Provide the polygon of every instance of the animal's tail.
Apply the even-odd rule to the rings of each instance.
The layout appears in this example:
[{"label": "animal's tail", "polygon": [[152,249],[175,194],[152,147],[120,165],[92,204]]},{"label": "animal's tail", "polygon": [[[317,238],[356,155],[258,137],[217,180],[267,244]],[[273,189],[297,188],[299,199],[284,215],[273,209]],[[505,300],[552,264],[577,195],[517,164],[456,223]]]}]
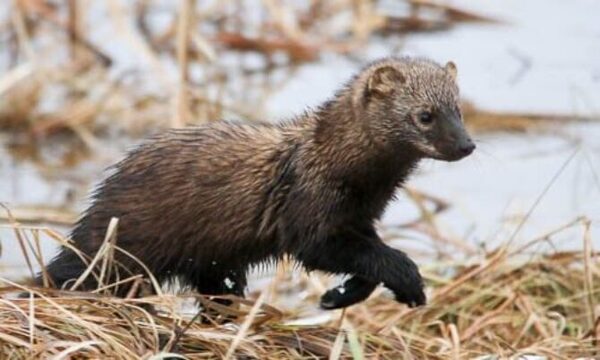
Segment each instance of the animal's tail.
[{"label": "animal's tail", "polygon": [[[51,286],[60,289],[70,289],[87,269],[88,265],[81,259],[79,255],[72,250],[67,248],[62,248],[55,258],[45,267],[45,271],[38,273],[34,280],[35,285],[40,286],[44,286],[44,276],[47,276]],[[113,283],[119,279],[119,275],[128,276],[144,272],[136,268],[138,272],[134,273],[128,268],[121,267],[114,273],[109,272],[103,280],[108,284],[112,284],[110,292],[115,295],[123,297],[129,294],[133,283],[127,282],[118,286]],[[97,276],[99,272],[98,263],[95,268],[75,290],[86,291],[96,290],[99,286]],[[148,290],[145,285],[131,294],[145,294],[145,292],[153,293],[152,287]]]}]

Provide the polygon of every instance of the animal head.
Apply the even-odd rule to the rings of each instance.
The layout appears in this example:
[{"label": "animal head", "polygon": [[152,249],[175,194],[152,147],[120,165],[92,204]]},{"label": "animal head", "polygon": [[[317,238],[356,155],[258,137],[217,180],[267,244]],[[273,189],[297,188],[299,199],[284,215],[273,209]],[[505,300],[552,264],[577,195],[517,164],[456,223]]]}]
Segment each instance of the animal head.
[{"label": "animal head", "polygon": [[476,147],[464,126],[462,116],[459,106],[459,91],[456,81],[457,71],[454,62],[449,62],[443,67],[429,60],[402,58],[400,59],[388,59],[371,64],[359,76],[358,82],[360,89],[354,96],[354,104],[359,110],[359,116],[364,119],[369,132],[376,142],[381,142],[393,149],[395,144],[410,144],[421,157],[431,158],[448,161],[456,161],[472,153]]}]

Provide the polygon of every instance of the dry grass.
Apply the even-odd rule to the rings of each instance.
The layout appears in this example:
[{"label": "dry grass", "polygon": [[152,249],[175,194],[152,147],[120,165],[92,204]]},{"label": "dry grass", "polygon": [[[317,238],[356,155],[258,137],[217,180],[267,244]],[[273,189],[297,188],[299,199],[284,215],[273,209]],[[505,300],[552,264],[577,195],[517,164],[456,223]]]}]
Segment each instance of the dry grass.
[{"label": "dry grass", "polygon": [[560,126],[575,122],[594,121],[591,117],[549,114],[529,113],[506,113],[482,110],[465,100],[462,106],[465,122],[471,131],[478,133],[509,132],[514,133],[527,133],[556,132]]},{"label": "dry grass", "polygon": [[[162,359],[167,357],[265,359],[305,358],[460,359],[493,354],[507,359],[534,353],[553,358],[599,357],[600,325],[600,268],[587,231],[581,252],[525,253],[555,234],[545,234],[519,249],[505,248],[483,255],[458,239],[449,245],[480,260],[434,263],[425,268],[430,302],[426,307],[410,310],[377,292],[370,300],[341,312],[320,313],[315,307],[327,279],[303,276],[291,296],[284,276],[275,276],[269,286],[230,307],[218,306],[198,294],[158,295],[139,299],[110,297],[106,291],[114,284],[101,284],[97,291],[87,293],[36,288],[0,278],[0,359],[67,358]],[[409,11],[404,15],[382,13],[372,1],[311,1],[309,7],[297,9],[294,2],[260,0],[260,21],[252,22],[242,1],[218,1],[208,7],[195,0],[181,0],[168,9],[151,1],[141,1],[126,9],[121,1],[104,1],[109,15],[105,24],[93,23],[88,9],[73,1],[16,0],[7,5],[6,19],[0,19],[1,74],[0,79],[0,129],[14,134],[14,144],[38,145],[42,140],[66,134],[93,151],[99,137],[140,136],[160,128],[203,122],[226,117],[261,119],[264,101],[292,76],[298,63],[317,61],[323,53],[356,54],[370,38],[422,31],[444,30],[464,21],[490,22],[494,21],[453,7],[422,0],[406,1]],[[528,114],[494,114],[466,105],[464,118],[474,131],[533,131],[567,119]],[[13,217],[0,215],[14,232],[31,272],[42,262],[40,242],[51,238],[65,245],[67,240],[51,229],[18,225]],[[122,38],[149,69],[115,69],[117,61],[91,34],[96,25],[107,25]],[[422,217],[404,226],[425,230],[434,239],[442,240],[431,218],[449,205],[424,193],[409,191],[410,198],[421,205]],[[24,223],[71,224],[75,215],[66,209],[19,208],[15,215]],[[303,309],[281,311],[269,305],[275,299],[297,298],[303,292]],[[107,236],[107,244],[98,262],[109,265],[113,236]],[[251,52],[261,59],[259,68],[245,65],[244,55]],[[188,302],[197,300],[213,311],[198,313]],[[167,16],[164,27],[153,26],[152,16]],[[567,225],[590,227],[584,218]],[[432,202],[436,209],[430,213],[424,201]],[[235,63],[227,65],[221,60],[226,57]],[[17,300],[15,292],[29,295]],[[137,277],[124,280],[141,283]],[[338,14],[349,19],[340,23]]]},{"label": "dry grass", "polygon": [[[266,299],[298,297],[280,292],[283,277],[275,276],[271,285],[250,296],[252,300],[234,299],[234,305],[226,308],[196,294],[169,295],[159,290],[158,295],[141,298],[117,298],[109,296],[103,291],[111,284],[103,284],[96,293],[36,288],[4,279],[0,293],[0,358],[15,359],[42,358],[77,358],[154,359],[177,355],[186,358],[254,358],[258,359],[311,358],[372,358],[393,359],[404,358],[461,359],[494,354],[503,358],[514,358],[526,354],[536,354],[554,358],[598,357],[600,336],[600,266],[589,235],[589,220],[581,218],[533,240],[518,248],[501,248],[476,261],[433,264],[425,269],[430,301],[425,308],[409,309],[381,295],[380,290],[366,302],[347,309],[323,314],[316,309],[320,289],[311,286],[306,274],[297,291],[309,292],[304,303],[314,301],[314,309],[301,315],[296,311],[282,312],[266,303]],[[29,264],[40,262],[40,238],[50,237],[64,243],[65,239],[49,229],[22,227],[11,218],[13,228]],[[532,250],[561,231],[576,226],[584,227],[583,251],[537,254]],[[211,310],[198,312],[190,303],[194,300]],[[112,247],[114,228],[107,233],[106,246]],[[112,251],[102,251],[103,256],[95,261],[103,263]],[[24,298],[14,299],[14,293],[26,294]]]},{"label": "dry grass", "polygon": [[[263,106],[267,98],[289,80],[298,64],[317,61],[324,52],[354,55],[378,34],[402,35],[414,32],[448,29],[462,22],[493,22],[493,20],[446,5],[422,0],[406,1],[405,15],[389,14],[375,2],[346,0],[328,1],[312,1],[304,6],[294,2],[259,0],[253,6],[241,1],[222,2],[206,5],[190,0],[181,0],[167,7],[148,1],[127,4],[116,1],[101,2],[104,6],[80,6],[76,0],[53,4],[40,0],[17,0],[4,6],[6,17],[0,20],[0,27],[6,30],[0,40],[0,111],[0,128],[17,132],[31,143],[62,133],[73,134],[93,150],[96,137],[125,133],[136,137],[161,128],[235,117],[251,120],[263,118]],[[118,50],[109,49],[97,39],[96,28],[102,28],[106,36],[115,36]],[[246,64],[246,53],[252,53],[259,58],[259,66]],[[155,17],[166,19],[164,25],[156,25]],[[109,17],[101,21],[97,19],[105,11]],[[129,57],[135,65],[122,66]],[[242,89],[254,89],[249,93]]]}]

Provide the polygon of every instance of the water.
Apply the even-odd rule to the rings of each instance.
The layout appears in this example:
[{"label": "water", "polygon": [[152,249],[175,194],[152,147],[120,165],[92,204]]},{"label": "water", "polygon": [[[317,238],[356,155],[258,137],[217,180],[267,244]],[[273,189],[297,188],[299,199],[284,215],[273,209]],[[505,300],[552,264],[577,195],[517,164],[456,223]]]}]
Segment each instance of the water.
[{"label": "water", "polygon": [[[544,196],[513,241],[519,243],[559,226],[579,216],[588,216],[592,221],[592,237],[596,246],[600,243],[600,146],[597,141],[600,131],[599,119],[600,89],[600,22],[596,21],[600,10],[600,3],[589,1],[515,1],[506,2],[458,1],[453,4],[502,21],[499,25],[466,25],[444,33],[410,35],[398,55],[427,56],[442,63],[451,60],[458,64],[458,79],[463,97],[486,109],[510,112],[534,112],[550,114],[575,114],[593,117],[597,122],[561,128],[554,133],[521,135],[498,134],[478,137],[478,151],[472,156],[458,163],[424,162],[419,172],[408,185],[450,201],[454,206],[438,218],[440,232],[454,238],[465,238],[475,247],[492,248],[512,237],[523,216],[529,211],[550,181],[573,152],[577,153]],[[331,56],[319,64],[305,67],[269,104],[271,113],[283,116],[291,109],[299,111],[308,104],[318,104],[356,70],[356,63],[345,58]],[[389,226],[414,218],[417,210],[402,198],[389,207],[383,223]],[[577,249],[582,247],[581,229],[565,232],[553,239],[556,249]],[[373,41],[365,52],[365,60],[389,55],[391,47],[387,41]],[[419,248],[424,239],[420,237],[404,246]]]},{"label": "water", "polygon": [[[274,119],[286,118],[324,100],[364,62],[383,56],[405,54],[430,57],[442,63],[451,60],[458,64],[460,86],[463,96],[483,108],[503,111],[578,114],[597,118],[600,101],[600,25],[596,18],[600,11],[600,3],[588,0],[570,1],[526,1],[511,0],[502,2],[472,1],[456,1],[456,5],[504,21],[497,25],[466,25],[446,32],[412,35],[404,39],[400,53],[391,50],[399,39],[376,38],[361,53],[359,61],[338,55],[325,54],[320,62],[303,65],[266,103],[266,117]],[[409,182],[409,186],[448,201],[452,207],[436,218],[439,231],[445,237],[466,242],[465,256],[477,256],[482,248],[491,249],[514,236],[517,245],[581,216],[592,219],[592,238],[596,249],[600,244],[600,123],[592,122],[561,127],[545,134],[500,134],[477,136],[478,151],[472,156],[455,164],[426,160]],[[86,204],[86,193],[103,175],[103,169],[121,156],[122,151],[133,144],[102,141],[99,145],[100,153],[74,167],[42,166],[26,159],[15,160],[5,148],[0,148],[0,201],[12,207],[44,205],[66,206],[79,212]],[[12,230],[0,229],[0,241],[3,250],[0,265],[4,275],[13,278],[24,275],[24,264]],[[442,254],[457,254],[456,247],[436,244],[421,233],[400,229],[400,238],[393,244],[416,254],[434,248]],[[416,207],[402,194],[389,208],[383,219],[384,229],[413,219],[418,213]],[[576,227],[554,237],[542,247],[546,251],[561,249],[580,249],[582,245],[582,227]],[[125,68],[138,66],[143,60],[130,54],[128,47],[115,42],[105,49]],[[523,218],[532,208],[552,179],[575,151],[576,153],[541,199],[516,236],[515,232]],[[51,256],[53,245],[49,239],[44,239],[45,255]],[[431,261],[430,252],[423,261]],[[64,234],[68,229],[58,227]]]}]

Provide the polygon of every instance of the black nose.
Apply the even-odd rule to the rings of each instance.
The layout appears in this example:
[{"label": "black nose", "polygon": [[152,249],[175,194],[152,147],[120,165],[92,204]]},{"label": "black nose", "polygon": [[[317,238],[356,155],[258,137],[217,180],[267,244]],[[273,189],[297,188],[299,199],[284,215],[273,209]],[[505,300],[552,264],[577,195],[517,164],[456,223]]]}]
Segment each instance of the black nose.
[{"label": "black nose", "polygon": [[469,155],[475,150],[476,146],[474,143],[470,142],[468,143],[460,146],[459,151],[465,156]]}]

